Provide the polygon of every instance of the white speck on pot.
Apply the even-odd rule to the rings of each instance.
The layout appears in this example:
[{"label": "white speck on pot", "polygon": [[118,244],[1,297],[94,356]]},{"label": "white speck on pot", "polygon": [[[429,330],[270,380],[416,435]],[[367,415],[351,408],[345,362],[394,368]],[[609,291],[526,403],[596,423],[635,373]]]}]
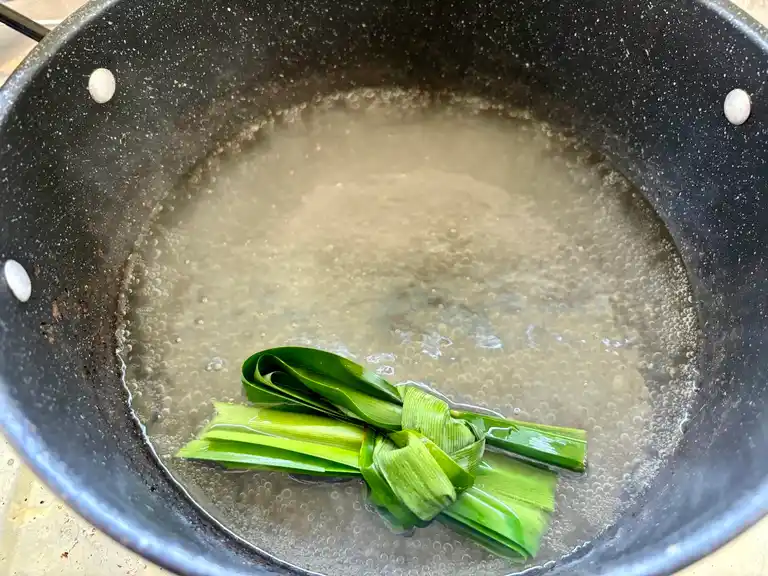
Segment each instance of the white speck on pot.
[{"label": "white speck on pot", "polygon": [[95,102],[102,104],[108,102],[114,96],[116,89],[116,80],[113,74],[110,70],[103,68],[98,68],[93,71],[90,76],[88,82],[88,91]]},{"label": "white speck on pot", "polygon": [[749,94],[745,91],[741,89],[734,89],[728,93],[724,101],[724,113],[729,122],[734,125],[741,125],[745,123],[749,117],[751,112],[751,100]]},{"label": "white speck on pot", "polygon": [[5,263],[3,268],[5,281],[13,295],[21,302],[27,302],[31,296],[32,287],[30,278],[23,266],[16,261],[8,259]]}]

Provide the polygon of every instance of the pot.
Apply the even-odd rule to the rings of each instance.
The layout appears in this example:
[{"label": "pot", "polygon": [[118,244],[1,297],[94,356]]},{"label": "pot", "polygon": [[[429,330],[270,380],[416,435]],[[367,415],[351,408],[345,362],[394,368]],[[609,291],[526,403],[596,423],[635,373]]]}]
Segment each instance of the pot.
[{"label": "pot", "polygon": [[[763,516],[768,508],[768,321],[768,216],[768,115],[764,92],[768,47],[765,30],[729,4],[707,0],[662,0],[653,3],[466,0],[461,2],[378,0],[255,1],[95,0],[78,11],[43,39],[0,91],[0,262],[17,261],[31,280],[31,298],[19,301],[18,268],[8,264],[0,289],[0,423],[5,434],[33,470],[78,513],[123,544],[170,571],[192,576],[288,573],[291,569],[259,555],[198,509],[160,467],[130,413],[115,351],[116,306],[126,259],[158,199],[219,143],[232,138],[244,123],[275,107],[302,103],[319,93],[365,86],[398,86],[469,93],[497,101],[524,103],[554,123],[579,133],[637,185],[667,226],[686,265],[696,300],[702,332],[699,382],[694,412],[679,446],[638,504],[589,546],[542,570],[550,574],[645,576],[669,574],[720,546]],[[737,87],[752,97],[748,122],[734,126],[723,114],[724,97]],[[97,67],[109,70],[117,83],[114,97],[102,105],[88,95],[88,78]],[[42,37],[46,32],[28,24],[28,31]]]}]

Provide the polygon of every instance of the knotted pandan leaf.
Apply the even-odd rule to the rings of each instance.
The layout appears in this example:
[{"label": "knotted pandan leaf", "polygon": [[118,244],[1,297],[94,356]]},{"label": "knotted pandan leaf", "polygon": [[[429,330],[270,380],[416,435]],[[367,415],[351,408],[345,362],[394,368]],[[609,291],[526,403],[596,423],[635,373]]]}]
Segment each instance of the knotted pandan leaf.
[{"label": "knotted pandan leaf", "polygon": [[447,403],[422,389],[414,386],[404,386],[399,389],[403,400],[403,406],[401,426],[405,430],[413,430],[422,434],[451,456],[457,464],[466,470],[473,473],[485,449],[485,440],[472,423],[454,418]]},{"label": "knotted pandan leaf", "polygon": [[[384,379],[350,360],[329,352],[303,347],[278,347],[254,354],[243,363],[241,378],[248,400],[256,404],[295,410],[315,411],[336,417],[364,422],[378,429],[394,431],[411,428],[412,421],[405,422],[401,396],[397,388]],[[467,422],[493,446],[550,465],[583,472],[586,465],[586,432],[578,429],[544,425],[508,419],[465,410],[448,410],[451,419]],[[426,404],[440,400],[433,395],[420,400]],[[421,432],[430,438],[436,434],[431,430]],[[417,409],[408,418],[420,414]]]},{"label": "knotted pandan leaf", "polygon": [[[258,407],[216,404],[217,415],[201,433],[178,452],[179,457],[216,462],[228,469],[260,469],[321,476],[362,476],[369,488],[370,499],[395,529],[404,530],[425,525],[435,516],[496,554],[529,557],[536,553],[550,513],[554,508],[556,474],[496,453],[482,454],[483,440],[466,434],[467,447],[454,440],[465,434],[457,428],[436,441],[413,429],[390,434],[321,414],[296,413]],[[435,419],[445,417],[443,408],[436,405],[429,411]],[[422,428],[436,430],[437,437],[444,432],[424,421],[425,417],[419,417]],[[452,446],[455,451],[451,456],[437,442]],[[411,401],[421,396],[406,394],[405,411]]]},{"label": "knotted pandan leaf", "polygon": [[474,472],[484,452],[485,439],[475,431],[471,424],[451,418],[448,404],[416,387],[408,387],[400,390],[403,400],[402,414],[404,430],[386,435],[367,434],[360,454],[359,467],[369,487],[371,500],[381,508],[391,523],[400,529],[407,529],[429,521],[455,502],[458,496],[473,485]]},{"label": "knotted pandan leaf", "polygon": [[380,467],[380,460],[374,458],[377,446],[390,441],[368,428],[365,432],[365,438],[360,451],[358,463],[361,474],[368,487],[370,500],[379,510],[381,514],[396,531],[404,531],[417,526],[422,527],[428,523],[421,521],[395,493],[393,488],[385,477]]},{"label": "knotted pandan leaf", "polygon": [[531,557],[536,554],[554,504],[557,476],[552,472],[498,453],[485,453],[485,443],[548,465],[583,471],[586,459],[586,433],[582,430],[523,422],[464,410],[452,410],[445,401],[419,387],[396,387],[350,360],[328,352],[300,347],[281,347],[257,353],[243,363],[241,379],[247,396],[257,407],[216,404],[217,415],[201,434],[178,452],[179,457],[216,462],[227,468],[272,470],[321,476],[362,476],[368,487],[371,500],[394,528],[405,530],[427,524],[436,517],[495,553]]},{"label": "knotted pandan leaf", "polygon": [[374,459],[377,463],[377,467],[397,498],[417,517],[423,521],[430,521],[444,509],[455,502],[460,488],[452,483],[455,477],[466,482],[465,489],[471,486],[473,478],[452,461],[446,454],[444,458],[435,458],[418,433],[409,431],[398,432],[399,447],[391,439],[383,439],[377,443],[374,452]]}]

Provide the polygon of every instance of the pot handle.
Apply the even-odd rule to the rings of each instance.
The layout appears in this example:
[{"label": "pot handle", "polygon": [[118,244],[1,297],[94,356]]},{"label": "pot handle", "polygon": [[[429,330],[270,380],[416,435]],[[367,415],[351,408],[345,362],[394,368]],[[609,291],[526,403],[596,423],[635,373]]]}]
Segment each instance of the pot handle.
[{"label": "pot handle", "polygon": [[19,32],[37,42],[39,42],[50,30],[44,26],[8,7],[7,4],[0,3],[0,22]]}]

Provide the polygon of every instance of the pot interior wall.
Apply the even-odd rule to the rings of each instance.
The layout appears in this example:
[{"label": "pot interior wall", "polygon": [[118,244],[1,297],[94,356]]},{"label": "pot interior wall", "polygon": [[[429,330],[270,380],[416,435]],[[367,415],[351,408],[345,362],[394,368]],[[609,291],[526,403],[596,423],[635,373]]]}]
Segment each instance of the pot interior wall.
[{"label": "pot interior wall", "polygon": [[[667,224],[684,257],[697,296],[704,338],[698,408],[677,454],[660,473],[642,504],[587,550],[552,569],[572,574],[655,574],[705,552],[765,510],[768,436],[765,337],[767,221],[760,209],[766,186],[766,112],[756,105],[749,123],[739,128],[728,125],[722,113],[722,98],[735,86],[759,95],[766,56],[763,40],[717,6],[690,1],[639,6],[634,3],[468,0],[463,2],[354,0],[197,2],[134,0],[93,3],[53,33],[0,92],[0,207],[0,257],[18,259],[33,275],[33,300],[22,306],[0,289],[0,417],[8,435],[39,473],[87,518],[158,563],[193,574],[251,574],[255,563],[278,572],[201,516],[163,475],[130,419],[114,353],[114,317],[122,264],[156,201],[199,160],[267,110],[305,101],[316,93],[363,86],[392,85],[477,94],[488,99],[531,106],[546,118],[581,134],[637,184]],[[110,68],[117,78],[117,96],[108,105],[98,105],[87,96],[87,76],[96,67]]]}]

